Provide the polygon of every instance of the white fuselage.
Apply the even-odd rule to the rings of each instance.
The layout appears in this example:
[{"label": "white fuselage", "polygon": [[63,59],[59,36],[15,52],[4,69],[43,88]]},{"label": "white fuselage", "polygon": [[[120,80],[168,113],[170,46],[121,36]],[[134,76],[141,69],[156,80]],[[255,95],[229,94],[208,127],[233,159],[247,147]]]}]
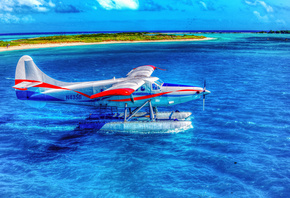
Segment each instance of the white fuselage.
[{"label": "white fuselage", "polygon": [[[160,107],[164,106],[164,107],[178,104],[201,98],[200,97],[204,94],[210,93],[206,89],[203,93],[203,88],[199,87],[166,83],[161,82],[158,77],[149,77],[144,79],[145,83],[130,96],[114,95],[90,99],[90,96],[101,92],[107,89],[116,83],[118,83],[127,80],[127,78],[123,78],[98,81],[71,83],[58,89],[54,89],[43,87],[34,87],[30,89],[30,93],[24,94],[24,91],[17,91],[18,98],[24,100],[30,100],[48,102],[55,102],[95,106],[103,105],[122,108],[127,103],[127,107],[138,107],[148,100],[151,100],[152,106]],[[33,89],[35,89],[35,93],[33,93]]]}]

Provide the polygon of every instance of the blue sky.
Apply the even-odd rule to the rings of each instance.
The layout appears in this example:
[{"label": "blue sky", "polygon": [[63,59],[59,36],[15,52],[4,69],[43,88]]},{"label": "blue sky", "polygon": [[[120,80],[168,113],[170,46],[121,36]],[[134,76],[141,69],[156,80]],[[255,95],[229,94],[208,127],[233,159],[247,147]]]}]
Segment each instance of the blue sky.
[{"label": "blue sky", "polygon": [[0,0],[0,33],[42,32],[88,31],[129,31],[180,30],[280,30],[290,29],[290,0],[84,0],[80,1],[66,0]]}]

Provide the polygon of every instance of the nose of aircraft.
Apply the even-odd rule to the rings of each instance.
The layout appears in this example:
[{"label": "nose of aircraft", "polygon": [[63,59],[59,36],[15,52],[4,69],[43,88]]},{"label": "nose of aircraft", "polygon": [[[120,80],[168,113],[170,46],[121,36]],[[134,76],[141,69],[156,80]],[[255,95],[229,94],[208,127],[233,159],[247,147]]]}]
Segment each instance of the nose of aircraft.
[{"label": "nose of aircraft", "polygon": [[205,95],[212,93],[208,90],[204,90],[203,94],[204,92],[204,96]]},{"label": "nose of aircraft", "polygon": [[191,94],[196,95],[194,94],[206,95],[211,93],[210,91],[205,89],[205,86],[204,88],[195,86],[188,85],[176,84],[167,83],[163,83],[162,87],[165,88],[166,91],[173,91],[177,93],[187,94]]}]

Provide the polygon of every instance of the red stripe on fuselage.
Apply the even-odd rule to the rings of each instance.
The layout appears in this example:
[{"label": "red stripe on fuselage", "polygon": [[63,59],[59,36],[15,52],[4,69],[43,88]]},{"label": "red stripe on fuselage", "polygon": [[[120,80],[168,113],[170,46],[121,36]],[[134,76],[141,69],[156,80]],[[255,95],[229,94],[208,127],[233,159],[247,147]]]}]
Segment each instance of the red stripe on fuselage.
[{"label": "red stripe on fuselage", "polygon": [[68,90],[70,89],[60,87],[55,85],[50,84],[39,81],[33,80],[19,79],[15,79],[15,85],[16,85],[23,82],[33,82],[42,83],[40,84],[32,87],[50,88],[57,89],[61,89]]},{"label": "red stripe on fuselage", "polygon": [[[34,80],[31,80],[15,79],[15,85],[16,85],[23,82],[32,82],[30,83],[38,82],[42,84],[40,84],[32,87],[50,88],[53,89],[60,89],[73,91],[84,96],[88,98],[90,98],[90,96],[81,92],[73,90],[69,90],[71,89],[61,87],[54,85],[42,82]],[[27,88],[18,88],[12,87],[19,90],[27,90]]]},{"label": "red stripe on fuselage", "polygon": [[110,96],[114,96],[118,95],[127,96],[132,94],[135,90],[130,88],[119,88],[121,89],[116,89],[104,91],[93,95],[89,98],[94,99],[99,97]]},{"label": "red stripe on fuselage", "polygon": [[16,85],[22,82],[41,82],[39,81],[34,80],[20,79],[15,79],[15,85]]},{"label": "red stripe on fuselage", "polygon": [[[134,96],[134,100],[140,100],[152,98],[160,96],[165,94],[172,93],[170,92],[165,92],[161,93],[155,94],[145,96],[135,97]],[[112,100],[108,100],[110,101],[119,102],[131,101],[131,98],[127,98],[127,99]]]},{"label": "red stripe on fuselage", "polygon": [[66,88],[65,88],[53,85],[46,83],[42,83],[33,87],[37,87],[46,88],[58,89],[71,90]]},{"label": "red stripe on fuselage", "polygon": [[12,87],[15,89],[24,91],[28,89],[26,88],[20,88]]},{"label": "red stripe on fuselage", "polygon": [[[166,92],[155,94],[144,96],[138,97],[134,97],[134,100],[140,100],[152,98],[156,97],[170,93],[174,92],[172,91],[168,91],[170,92]],[[126,98],[128,99],[111,100],[108,101],[121,102],[131,101],[131,98]],[[173,91],[175,92],[190,91],[194,91],[198,92],[199,90],[199,92],[203,90],[201,90],[186,89],[182,90]]]},{"label": "red stripe on fuselage", "polygon": [[73,91],[84,96],[88,98],[92,97],[88,95],[78,91],[72,90]]},{"label": "red stripe on fuselage", "polygon": [[[91,96],[84,93],[66,88],[65,88],[50,84],[34,80],[19,79],[15,79],[15,85],[16,85],[22,82],[38,82],[42,84],[40,84],[32,87],[50,88],[53,89],[60,89],[73,91],[88,98],[93,99],[100,97],[111,96],[119,96],[117,95],[126,96],[130,95],[136,90],[128,88],[123,88],[105,91],[95,94]],[[135,97],[134,100],[140,100],[152,98],[156,97],[170,93],[172,93],[173,91],[169,91],[170,92],[166,92],[149,95],[145,96]],[[203,90],[188,89],[184,89],[182,90],[178,90],[174,91],[175,92],[191,91],[200,92]],[[111,101],[120,102],[131,101],[131,97],[126,99],[112,100],[108,100]],[[12,87],[19,90],[23,90],[24,91],[28,89],[26,88],[18,88]],[[151,65],[147,65],[155,69],[156,67]]]}]

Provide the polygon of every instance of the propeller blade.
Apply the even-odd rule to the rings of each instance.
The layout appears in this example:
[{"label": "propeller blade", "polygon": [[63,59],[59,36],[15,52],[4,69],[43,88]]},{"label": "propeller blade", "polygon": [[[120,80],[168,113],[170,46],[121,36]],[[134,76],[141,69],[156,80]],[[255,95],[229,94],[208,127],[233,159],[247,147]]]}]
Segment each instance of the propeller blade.
[{"label": "propeller blade", "polygon": [[[203,112],[205,108],[205,93],[203,93]],[[203,92],[207,91],[206,90],[206,80],[204,80],[204,85]]]},{"label": "propeller blade", "polygon": [[205,95],[203,95],[203,112],[205,109]]}]

